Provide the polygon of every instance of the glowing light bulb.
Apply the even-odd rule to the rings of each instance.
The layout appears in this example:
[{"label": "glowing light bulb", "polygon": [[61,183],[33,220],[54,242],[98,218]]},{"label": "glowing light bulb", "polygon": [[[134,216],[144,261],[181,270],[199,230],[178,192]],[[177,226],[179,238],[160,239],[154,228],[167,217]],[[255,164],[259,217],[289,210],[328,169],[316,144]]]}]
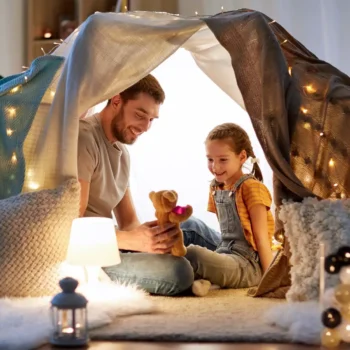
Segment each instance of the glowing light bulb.
[{"label": "glowing light bulb", "polygon": [[304,124],[304,128],[308,130],[312,129],[311,128],[311,124],[307,122],[305,123]]},{"label": "glowing light bulb", "polygon": [[9,137],[10,136],[12,135],[14,131],[12,129],[8,128],[6,129],[6,133]]},{"label": "glowing light bulb", "polygon": [[340,284],[336,287],[335,288],[335,299],[341,304],[349,304],[350,300],[350,285],[348,284]]},{"label": "glowing light bulb", "polygon": [[288,42],[288,40],[286,39],[280,44],[282,45]]},{"label": "glowing light bulb", "polygon": [[310,84],[311,85],[307,85],[305,88],[307,92],[311,94],[316,92],[316,89]]},{"label": "glowing light bulb", "polygon": [[336,183],[332,186],[337,187],[338,187],[338,184]]},{"label": "glowing light bulb", "polygon": [[39,184],[35,182],[29,182],[28,187],[33,190],[35,190],[39,188]]},{"label": "glowing light bulb", "polygon": [[223,5],[222,7],[221,5],[221,11],[223,14],[224,9]]},{"label": "glowing light bulb", "polygon": [[346,343],[350,343],[350,324],[347,322],[343,322],[339,327],[338,332],[341,339],[342,340]]},{"label": "glowing light bulb", "polygon": [[350,284],[350,266],[343,266],[340,270],[339,277],[342,283],[345,284]]},{"label": "glowing light bulb", "polygon": [[292,74],[292,68],[290,65],[288,68],[288,72],[291,77]]},{"label": "glowing light bulb", "polygon": [[350,319],[350,305],[348,304],[344,304],[346,305],[342,305],[337,309],[341,312],[342,320],[343,320],[342,323],[345,321],[349,321]]},{"label": "glowing light bulb", "polygon": [[312,179],[311,176],[307,175],[305,178],[305,182],[307,183],[311,183]]},{"label": "glowing light bulb", "polygon": [[18,91],[19,89],[19,87],[17,86],[10,90],[11,93],[14,93]]},{"label": "glowing light bulb", "polygon": [[126,12],[128,11],[128,7],[126,6],[124,6],[125,13]]},{"label": "glowing light bulb", "polygon": [[308,109],[307,109],[303,107],[301,107],[301,111],[305,114],[309,113],[308,112]]},{"label": "glowing light bulb", "polygon": [[10,117],[14,117],[16,114],[16,109],[12,107],[11,107],[7,109],[8,114]]},{"label": "glowing light bulb", "polygon": [[278,233],[275,238],[279,243],[282,243],[284,241],[284,237],[283,233]]},{"label": "glowing light bulb", "polygon": [[322,138],[324,136],[324,132],[321,132],[320,135]]},{"label": "glowing light bulb", "polygon": [[17,162],[17,157],[14,151],[11,158],[11,160],[12,164],[16,164]]},{"label": "glowing light bulb", "polygon": [[329,161],[328,165],[331,167],[334,167],[335,163],[333,159],[331,158]]},{"label": "glowing light bulb", "polygon": [[333,348],[337,347],[340,343],[341,342],[341,338],[337,330],[336,329],[332,329],[324,328],[321,334],[321,343],[324,347],[329,348]]},{"label": "glowing light bulb", "polygon": [[199,15],[198,14],[197,10],[196,12],[195,10],[195,16]]}]

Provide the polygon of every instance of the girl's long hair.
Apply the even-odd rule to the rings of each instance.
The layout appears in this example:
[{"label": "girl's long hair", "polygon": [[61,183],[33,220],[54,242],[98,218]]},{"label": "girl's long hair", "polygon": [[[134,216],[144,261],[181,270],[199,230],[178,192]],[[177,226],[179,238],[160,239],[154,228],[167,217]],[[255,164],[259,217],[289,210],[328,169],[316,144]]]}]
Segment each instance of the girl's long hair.
[{"label": "girl's long hair", "polygon": [[[248,159],[250,156],[253,160],[256,158],[248,135],[245,130],[240,127],[240,126],[233,123],[225,123],[215,127],[207,136],[206,141],[221,140],[227,143],[231,147],[232,151],[238,155],[244,150],[246,151]],[[262,182],[263,178],[261,170],[256,160],[253,165],[252,173],[255,177],[257,179]]]}]

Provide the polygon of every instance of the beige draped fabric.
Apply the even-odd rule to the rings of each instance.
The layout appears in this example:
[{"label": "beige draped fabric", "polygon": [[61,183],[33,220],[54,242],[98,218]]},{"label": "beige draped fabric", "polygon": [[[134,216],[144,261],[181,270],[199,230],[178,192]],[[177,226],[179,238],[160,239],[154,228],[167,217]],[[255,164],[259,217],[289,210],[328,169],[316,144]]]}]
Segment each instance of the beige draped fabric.
[{"label": "beige draped fabric", "polygon": [[96,13],[88,19],[56,50],[55,55],[62,55],[66,57],[66,62],[53,81],[48,91],[54,94],[53,101],[43,100],[36,117],[34,125],[29,132],[26,142],[31,145],[25,149],[27,164],[33,171],[26,176],[23,192],[33,190],[25,184],[33,181],[37,184],[36,189],[54,188],[66,179],[77,176],[77,152],[78,118],[90,108],[122,91],[149,73],[181,46],[200,28],[204,26],[203,22],[198,19],[188,20],[182,19],[174,15],[156,14],[145,14],[143,19],[135,15],[126,15],[119,13]]}]

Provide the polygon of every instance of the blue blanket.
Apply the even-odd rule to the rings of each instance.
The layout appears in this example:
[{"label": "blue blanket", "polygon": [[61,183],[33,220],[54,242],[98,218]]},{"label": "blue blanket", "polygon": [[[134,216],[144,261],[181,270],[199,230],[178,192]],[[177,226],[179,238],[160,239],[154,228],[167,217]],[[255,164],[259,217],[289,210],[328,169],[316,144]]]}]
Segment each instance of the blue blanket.
[{"label": "blue blanket", "polygon": [[28,70],[19,74],[6,77],[0,80],[0,200],[21,193],[23,185],[26,164],[23,154],[23,145],[41,101],[55,74],[65,59],[62,57],[46,55],[34,60]]}]

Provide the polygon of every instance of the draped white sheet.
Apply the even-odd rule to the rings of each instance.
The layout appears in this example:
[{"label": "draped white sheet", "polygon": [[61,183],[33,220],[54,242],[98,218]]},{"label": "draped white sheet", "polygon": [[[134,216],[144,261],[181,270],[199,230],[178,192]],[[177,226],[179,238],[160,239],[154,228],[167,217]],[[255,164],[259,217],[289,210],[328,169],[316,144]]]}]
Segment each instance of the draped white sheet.
[{"label": "draped white sheet", "polygon": [[[249,117],[243,109],[217,86],[198,68],[189,51],[180,49],[152,72],[159,79],[167,94],[166,101],[161,108],[160,119],[155,121],[150,131],[139,139],[135,145],[129,147],[132,159],[131,186],[137,210],[142,220],[152,219],[154,215],[153,206],[148,198],[148,193],[153,190],[174,189],[178,192],[180,204],[191,204],[194,209],[194,215],[202,219],[213,227],[218,228],[217,218],[206,210],[209,192],[209,181],[213,178],[207,169],[207,163],[204,142],[208,132],[215,126],[224,122],[234,122],[240,125],[248,132],[265,178],[265,182],[272,194],[272,173],[256,136]],[[189,50],[197,48],[186,45]],[[247,164],[247,171],[250,171],[250,164]],[[218,72],[214,69],[210,72],[214,74]]]},{"label": "draped white sheet", "polygon": [[[224,122],[234,122],[242,126],[249,134],[265,178],[265,183],[272,193],[272,173],[256,136],[249,117],[245,111],[244,103],[236,81],[229,54],[223,48],[209,29],[205,26],[198,31],[178,50],[152,72],[159,80],[166,92],[166,100],[160,111],[160,119],[155,121],[150,131],[141,137],[135,145],[129,147],[131,158],[131,189],[137,211],[141,221],[154,219],[154,209],[148,197],[149,192],[153,190],[170,189],[176,190],[179,195],[179,203],[192,205],[194,209],[194,215],[204,220],[214,228],[218,228],[217,218],[206,210],[208,198],[209,182],[212,177],[207,169],[204,142],[207,133],[215,126]],[[104,108],[105,102],[89,111],[89,115]],[[248,163],[246,171],[251,171]]]},{"label": "draped white sheet", "polygon": [[33,190],[27,185],[29,181],[37,183],[36,189],[55,188],[66,179],[77,177],[77,156],[78,118],[85,113],[88,109],[122,91],[149,73],[174,52],[204,24],[198,19],[188,20],[165,14],[144,13],[138,17],[132,14],[102,13],[97,13],[84,22],[79,28],[66,42],[62,43],[56,54],[68,57],[60,73],[47,90],[55,93],[53,101],[45,99],[40,107],[25,141],[24,151],[27,165],[32,169],[30,175],[27,170],[23,192]]}]

